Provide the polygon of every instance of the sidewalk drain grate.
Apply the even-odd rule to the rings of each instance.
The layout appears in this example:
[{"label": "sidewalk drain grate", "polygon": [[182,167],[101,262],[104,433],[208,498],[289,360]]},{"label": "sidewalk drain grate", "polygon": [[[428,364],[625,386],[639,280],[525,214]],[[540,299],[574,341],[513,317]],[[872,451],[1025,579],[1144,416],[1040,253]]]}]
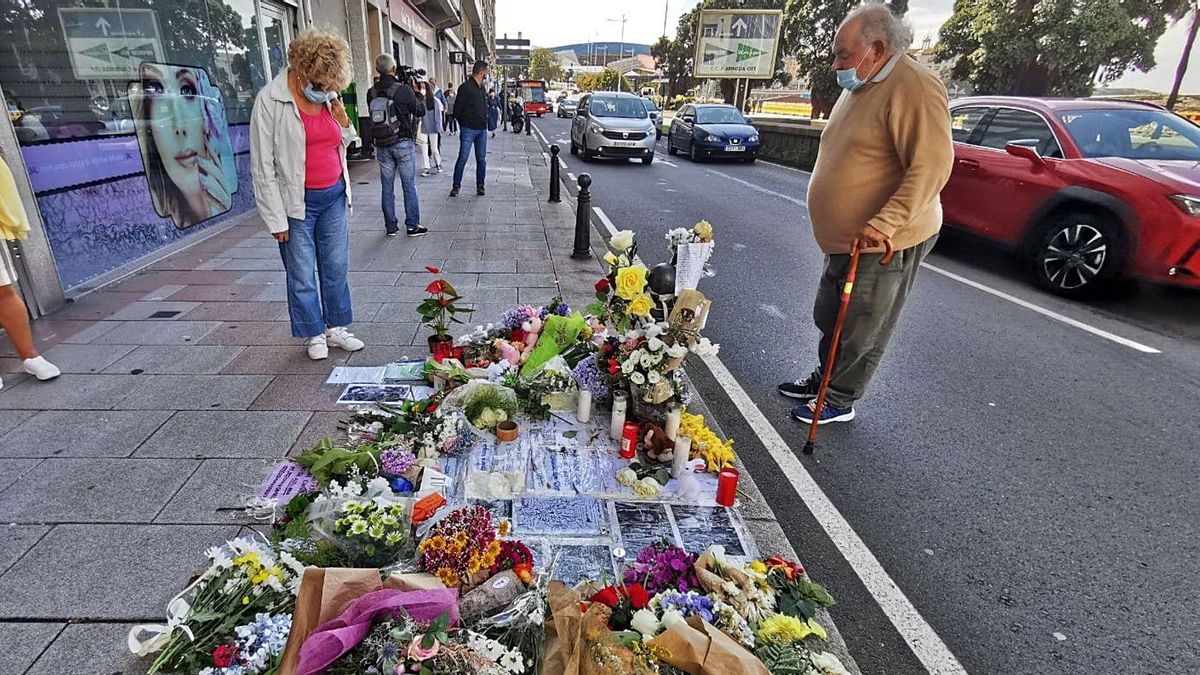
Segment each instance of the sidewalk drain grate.
[{"label": "sidewalk drain grate", "polygon": [[148,318],[151,319],[161,319],[172,318],[182,313],[179,311],[170,311],[164,310],[162,311],[157,311],[151,314]]}]

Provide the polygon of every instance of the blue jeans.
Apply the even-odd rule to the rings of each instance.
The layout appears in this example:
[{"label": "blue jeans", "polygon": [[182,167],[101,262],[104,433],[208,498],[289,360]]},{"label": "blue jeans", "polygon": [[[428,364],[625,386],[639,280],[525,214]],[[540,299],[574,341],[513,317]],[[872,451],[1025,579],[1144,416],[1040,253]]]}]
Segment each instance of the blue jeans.
[{"label": "blue jeans", "polygon": [[487,144],[488,132],[482,129],[474,129],[460,124],[460,145],[453,178],[453,185],[457,187],[461,186],[464,170],[472,147],[474,148],[476,169],[476,186],[485,186]]},{"label": "blue jeans", "polygon": [[405,213],[405,227],[410,232],[416,230],[420,225],[419,203],[415,182],[415,170],[416,166],[415,145],[413,139],[404,139],[388,146],[376,146],[376,153],[380,168],[382,195],[382,204],[386,228],[389,233],[398,230],[398,222],[395,209],[395,177],[399,171],[402,188]]},{"label": "blue jeans", "polygon": [[289,240],[279,246],[285,269],[291,330],[294,337],[309,338],[324,334],[327,327],[348,326],[352,321],[351,298],[347,275],[349,235],[346,217],[346,185],[341,178],[337,184],[327,189],[305,191],[305,219],[289,218]]}]

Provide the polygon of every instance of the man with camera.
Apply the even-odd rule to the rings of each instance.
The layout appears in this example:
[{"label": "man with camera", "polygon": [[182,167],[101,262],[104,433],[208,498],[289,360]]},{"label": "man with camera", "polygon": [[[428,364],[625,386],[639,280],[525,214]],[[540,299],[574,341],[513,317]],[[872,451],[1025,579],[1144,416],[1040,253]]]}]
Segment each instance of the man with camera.
[{"label": "man with camera", "polygon": [[371,121],[369,133],[374,140],[380,169],[383,213],[388,237],[399,233],[398,220],[395,209],[395,177],[400,174],[404,203],[406,232],[409,237],[418,237],[428,233],[427,228],[421,226],[418,199],[415,180],[417,121],[425,114],[425,105],[417,99],[411,84],[414,72],[406,66],[401,66],[398,74],[396,61],[390,54],[381,54],[375,58],[375,67],[379,75],[367,96]]}]

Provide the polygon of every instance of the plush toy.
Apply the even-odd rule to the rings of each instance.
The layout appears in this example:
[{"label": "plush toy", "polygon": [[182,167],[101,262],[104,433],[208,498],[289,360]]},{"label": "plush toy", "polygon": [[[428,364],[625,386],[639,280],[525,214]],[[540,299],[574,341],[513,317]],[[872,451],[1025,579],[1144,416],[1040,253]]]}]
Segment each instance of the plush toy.
[{"label": "plush toy", "polygon": [[496,341],[496,348],[503,360],[514,366],[519,365],[521,358],[521,353],[519,349],[509,342],[501,339]]},{"label": "plush toy", "polygon": [[653,423],[647,423],[643,425],[647,430],[643,439],[648,459],[652,461],[663,463],[669,463],[673,460],[674,450],[674,443],[660,426]]},{"label": "plush toy", "polygon": [[522,325],[521,329],[525,335],[525,345],[521,354],[521,362],[525,362],[533,351],[537,343],[539,335],[543,325],[542,321],[538,316],[533,316],[526,319]]}]

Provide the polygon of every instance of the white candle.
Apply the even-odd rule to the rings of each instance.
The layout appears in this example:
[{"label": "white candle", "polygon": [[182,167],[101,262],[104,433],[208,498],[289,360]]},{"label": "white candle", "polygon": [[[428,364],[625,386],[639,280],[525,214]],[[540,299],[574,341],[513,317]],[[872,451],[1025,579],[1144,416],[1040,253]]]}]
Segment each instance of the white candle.
[{"label": "white candle", "polygon": [[681,424],[682,408],[677,405],[672,405],[669,409],[667,414],[666,423],[664,431],[669,439],[676,440],[678,436],[679,429]]},{"label": "white candle", "polygon": [[610,438],[614,440],[620,440],[623,435],[626,416],[626,408],[628,395],[622,391],[615,391],[613,394],[613,405],[610,429]]},{"label": "white candle", "polygon": [[578,393],[577,420],[584,425],[590,421],[592,409],[592,395],[589,389],[581,389]]},{"label": "white candle", "polygon": [[692,441],[691,437],[682,435],[675,439],[674,452],[672,462],[672,477],[679,478],[686,473],[689,469],[690,452]]}]

